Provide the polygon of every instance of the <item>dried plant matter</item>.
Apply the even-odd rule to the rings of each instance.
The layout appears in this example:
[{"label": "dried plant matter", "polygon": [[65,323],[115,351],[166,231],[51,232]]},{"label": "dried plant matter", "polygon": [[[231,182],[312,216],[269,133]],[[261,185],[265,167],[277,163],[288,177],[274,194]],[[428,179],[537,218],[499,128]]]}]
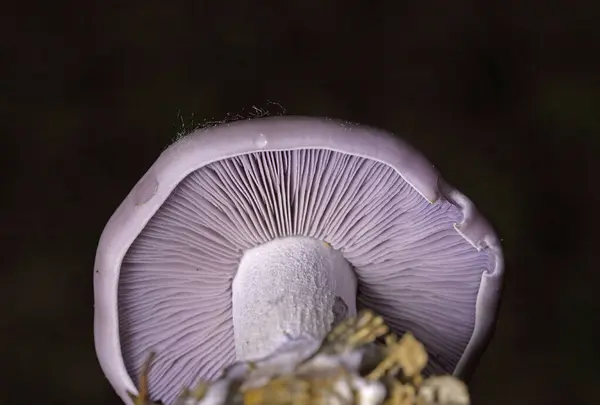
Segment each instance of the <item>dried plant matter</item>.
[{"label": "dried plant matter", "polygon": [[[420,374],[427,363],[428,356],[424,346],[409,332],[400,338],[390,333],[382,318],[369,311],[363,311],[355,318],[347,319],[332,330],[320,345],[307,352],[305,344],[302,348],[290,346],[261,361],[237,363],[225,370],[221,378],[211,383],[200,382],[194,389],[184,389],[174,405],[394,405],[469,405],[467,385],[451,376],[437,376],[425,378]],[[135,405],[155,405],[148,397],[148,373],[152,355],[140,375],[139,395],[131,395]],[[379,337],[385,337],[385,345],[374,342]]]}]

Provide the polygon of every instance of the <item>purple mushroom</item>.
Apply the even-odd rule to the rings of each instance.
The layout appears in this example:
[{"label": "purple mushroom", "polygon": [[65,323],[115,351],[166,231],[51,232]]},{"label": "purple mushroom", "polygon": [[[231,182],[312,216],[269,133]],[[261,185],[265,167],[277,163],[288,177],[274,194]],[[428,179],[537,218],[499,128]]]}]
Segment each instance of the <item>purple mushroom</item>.
[{"label": "purple mushroom", "polygon": [[95,337],[98,359],[110,383],[126,403],[132,403],[125,392],[136,392],[137,376],[150,350],[157,353],[149,378],[151,398],[171,404],[185,385],[216,378],[225,367],[238,360],[254,360],[268,355],[284,342],[321,340],[334,324],[366,307],[380,314],[398,335],[411,330],[430,352],[429,372],[463,376],[470,371],[488,342],[495,321],[503,271],[501,244],[490,226],[466,197],[442,181],[434,167],[417,151],[390,133],[364,126],[332,120],[295,117],[273,117],[234,122],[195,131],[167,148],[125,199],[106,226],[99,243],[95,267]]}]

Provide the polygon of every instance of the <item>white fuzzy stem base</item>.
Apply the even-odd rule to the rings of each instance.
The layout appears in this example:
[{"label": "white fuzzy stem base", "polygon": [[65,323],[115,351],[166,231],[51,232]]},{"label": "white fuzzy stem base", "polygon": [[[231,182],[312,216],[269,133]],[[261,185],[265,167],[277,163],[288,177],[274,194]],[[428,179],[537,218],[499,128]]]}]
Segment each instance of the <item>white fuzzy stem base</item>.
[{"label": "white fuzzy stem base", "polygon": [[236,352],[238,360],[254,360],[263,358],[271,354],[282,344],[300,340],[321,341],[339,318],[352,317],[356,315],[356,277],[351,266],[340,253],[321,241],[303,237],[289,237],[275,240],[247,251],[242,258],[232,286],[232,311]]}]

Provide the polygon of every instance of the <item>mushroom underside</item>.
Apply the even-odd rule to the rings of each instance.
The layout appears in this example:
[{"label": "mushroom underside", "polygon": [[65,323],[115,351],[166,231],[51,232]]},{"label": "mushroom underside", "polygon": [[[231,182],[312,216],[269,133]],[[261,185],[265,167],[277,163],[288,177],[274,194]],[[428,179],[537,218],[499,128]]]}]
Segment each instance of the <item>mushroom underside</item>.
[{"label": "mushroom underside", "polygon": [[356,307],[371,309],[382,315],[391,328],[399,334],[410,331],[425,344],[430,354],[429,373],[452,372],[459,361],[472,335],[475,322],[475,305],[482,274],[493,269],[495,259],[486,249],[478,251],[454,229],[463,218],[460,208],[443,199],[430,203],[391,166],[371,159],[323,149],[304,149],[250,153],[213,162],[194,171],[181,181],[131,245],[122,262],[118,288],[119,333],[123,358],[128,372],[134,382],[150,350],[158,352],[149,376],[151,397],[169,404],[179,394],[181,387],[191,385],[199,380],[214,380],[224,367],[237,360],[232,315],[232,283],[245,252],[279,238],[298,236],[324,241],[341,254],[354,270],[358,284]]}]

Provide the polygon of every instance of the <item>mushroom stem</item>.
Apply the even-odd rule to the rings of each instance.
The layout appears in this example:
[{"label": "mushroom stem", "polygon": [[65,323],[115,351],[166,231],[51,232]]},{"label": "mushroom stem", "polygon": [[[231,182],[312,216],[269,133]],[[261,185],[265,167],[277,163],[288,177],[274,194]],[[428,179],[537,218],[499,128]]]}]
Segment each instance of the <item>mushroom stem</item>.
[{"label": "mushroom stem", "polygon": [[356,315],[356,277],[351,266],[344,258],[341,253],[322,241],[304,237],[287,237],[274,240],[246,251],[241,260],[232,287],[232,312],[237,360],[256,360],[272,354],[279,346],[294,341],[321,341],[337,322]]}]

